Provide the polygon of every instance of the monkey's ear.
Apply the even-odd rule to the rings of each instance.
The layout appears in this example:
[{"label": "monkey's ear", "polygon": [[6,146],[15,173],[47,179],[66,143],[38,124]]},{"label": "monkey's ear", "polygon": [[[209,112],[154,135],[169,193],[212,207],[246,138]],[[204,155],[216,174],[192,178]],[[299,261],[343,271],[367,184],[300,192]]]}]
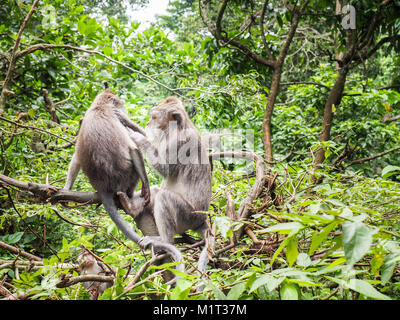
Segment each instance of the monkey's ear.
[{"label": "monkey's ear", "polygon": [[182,116],[180,112],[172,111],[169,114],[169,121],[176,121],[178,126],[181,126],[182,122]]}]

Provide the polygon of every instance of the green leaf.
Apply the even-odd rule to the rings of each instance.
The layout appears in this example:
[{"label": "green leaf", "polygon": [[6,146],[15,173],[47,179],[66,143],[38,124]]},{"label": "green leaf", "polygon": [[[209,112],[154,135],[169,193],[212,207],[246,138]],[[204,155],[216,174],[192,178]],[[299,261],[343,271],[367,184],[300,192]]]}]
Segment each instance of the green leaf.
[{"label": "green leaf", "polygon": [[380,300],[391,300],[391,298],[381,293],[375,289],[372,285],[367,282],[363,280],[358,279],[354,279],[344,280],[326,276],[326,278],[327,278],[332,281],[337,283],[345,288],[350,289],[357,292],[362,294],[367,297]]},{"label": "green leaf", "polygon": [[386,179],[391,176],[397,173],[400,173],[400,167],[398,166],[389,165],[384,168],[383,169],[381,174],[383,179]]},{"label": "green leaf", "polygon": [[180,277],[177,281],[177,285],[176,286],[172,292],[171,297],[170,295],[170,300],[182,300],[187,299],[189,293],[192,286],[192,282],[181,278]]},{"label": "green leaf", "polygon": [[391,253],[393,254],[388,254],[384,259],[381,274],[381,278],[382,284],[386,284],[390,279],[392,276],[396,263],[400,261],[400,255],[396,253]]},{"label": "green leaf", "polygon": [[260,287],[265,285],[268,290],[270,292],[277,288],[280,284],[285,278],[286,277],[275,277],[271,275],[267,274],[264,274],[256,279],[248,292],[252,292],[256,290]]},{"label": "green leaf", "polygon": [[286,258],[290,268],[296,260],[298,255],[298,250],[296,241],[295,237],[290,237],[290,239],[287,245],[286,252]]},{"label": "green leaf", "polygon": [[331,231],[335,229],[340,223],[339,221],[334,221],[327,226],[320,232],[316,234],[312,237],[312,241],[311,244],[308,255],[312,255],[314,252],[327,237]]},{"label": "green leaf", "polygon": [[281,299],[282,300],[298,300],[299,298],[297,285],[290,283],[286,282],[282,287],[280,291]]},{"label": "green leaf", "polygon": [[297,257],[296,264],[301,267],[307,267],[311,265],[312,263],[312,262],[308,254],[306,253],[299,253]]},{"label": "green leaf", "polygon": [[231,228],[231,221],[228,217],[224,216],[218,216],[214,220],[219,231],[220,231],[223,238],[226,239],[233,235]]},{"label": "green leaf", "polygon": [[5,236],[4,239],[8,244],[14,244],[18,242],[21,238],[24,233],[25,232],[15,232],[17,233],[10,234]]},{"label": "green leaf", "polygon": [[372,235],[376,232],[360,222],[348,222],[346,221],[343,225],[343,235],[342,239],[346,260],[348,265],[351,266],[362,258],[368,251],[372,243]]},{"label": "green leaf", "polygon": [[245,283],[240,283],[232,287],[227,296],[227,299],[230,300],[238,300],[244,291],[246,286],[245,287]]}]

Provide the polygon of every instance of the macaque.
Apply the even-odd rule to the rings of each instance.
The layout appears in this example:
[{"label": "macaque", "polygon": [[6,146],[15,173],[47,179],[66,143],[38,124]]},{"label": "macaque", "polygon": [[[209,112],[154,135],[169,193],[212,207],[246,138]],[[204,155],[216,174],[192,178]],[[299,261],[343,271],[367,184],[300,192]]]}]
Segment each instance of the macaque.
[{"label": "macaque", "polygon": [[[204,212],[208,211],[211,197],[211,169],[207,152],[202,144],[200,134],[191,121],[180,100],[175,97],[168,97],[163,103],[150,110],[151,119],[148,123],[145,131],[146,135],[131,131],[130,135],[137,144],[152,166],[165,178],[159,189],[153,193],[151,202],[149,206],[152,210],[156,227],[161,241],[172,244],[174,235],[181,234],[190,228],[200,234],[205,240],[205,246],[201,253],[198,264],[198,270],[204,273],[208,260],[208,246],[209,242],[208,233],[207,216]],[[136,215],[140,215],[140,210],[136,210]],[[149,241],[155,237],[146,237]]]},{"label": "macaque", "polygon": [[[80,270],[80,275],[108,275],[109,273],[106,268],[102,263],[97,261],[89,252],[83,249],[77,259],[79,264]],[[91,296],[90,300],[97,300],[98,296],[102,295],[105,290],[114,284],[110,282],[87,281],[83,283],[84,288],[89,292]]]},{"label": "macaque", "polygon": [[[182,256],[176,247],[167,243],[163,243],[155,239],[142,242],[143,238],[138,235],[123,219],[118,212],[120,205],[116,192],[125,192],[131,199],[139,179],[142,183],[141,194],[146,206],[150,200],[150,189],[142,155],[135,142],[130,138],[128,129],[141,135],[145,133],[140,127],[129,119],[123,107],[124,101],[118,98],[110,89],[106,89],[96,97],[91,106],[87,111],[82,121],[77,140],[76,148],[69,167],[66,183],[64,188],[70,190],[80,169],[87,175],[92,186],[98,193],[104,207],[113,221],[126,237],[145,248],[152,246],[170,253],[175,261],[182,261]],[[179,264],[182,271],[183,265]]]}]

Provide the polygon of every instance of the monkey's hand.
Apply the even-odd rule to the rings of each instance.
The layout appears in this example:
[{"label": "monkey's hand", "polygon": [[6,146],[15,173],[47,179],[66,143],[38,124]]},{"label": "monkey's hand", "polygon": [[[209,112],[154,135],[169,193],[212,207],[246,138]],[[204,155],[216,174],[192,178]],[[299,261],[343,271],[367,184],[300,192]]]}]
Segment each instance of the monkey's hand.
[{"label": "monkey's hand", "polygon": [[150,189],[149,185],[145,185],[143,184],[141,191],[141,195],[142,199],[144,196],[145,201],[144,205],[146,208],[150,202]]},{"label": "monkey's hand", "polygon": [[130,134],[130,136],[136,143],[141,150],[146,150],[149,143],[148,139],[143,135],[137,132],[131,131]]}]

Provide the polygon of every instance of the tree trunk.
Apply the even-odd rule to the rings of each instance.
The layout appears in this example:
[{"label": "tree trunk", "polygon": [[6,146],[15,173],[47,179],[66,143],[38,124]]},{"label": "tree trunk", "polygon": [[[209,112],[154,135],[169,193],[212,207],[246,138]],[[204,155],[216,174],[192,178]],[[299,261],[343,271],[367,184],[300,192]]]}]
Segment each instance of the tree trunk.
[{"label": "tree trunk", "polygon": [[[340,68],[334,85],[330,92],[325,106],[321,133],[319,139],[320,142],[329,140],[332,125],[333,117],[333,105],[338,106],[341,101],[346,79],[349,70],[346,66],[345,68]],[[325,159],[325,151],[323,148],[319,148],[315,160],[315,167],[322,163]]]},{"label": "tree trunk", "polygon": [[271,120],[274,107],[279,90],[280,83],[282,70],[282,65],[277,65],[273,73],[272,80],[268,97],[266,109],[264,114],[263,123],[263,140],[265,152],[265,160],[268,162],[273,162],[273,148],[271,138],[272,137],[271,132]]}]

